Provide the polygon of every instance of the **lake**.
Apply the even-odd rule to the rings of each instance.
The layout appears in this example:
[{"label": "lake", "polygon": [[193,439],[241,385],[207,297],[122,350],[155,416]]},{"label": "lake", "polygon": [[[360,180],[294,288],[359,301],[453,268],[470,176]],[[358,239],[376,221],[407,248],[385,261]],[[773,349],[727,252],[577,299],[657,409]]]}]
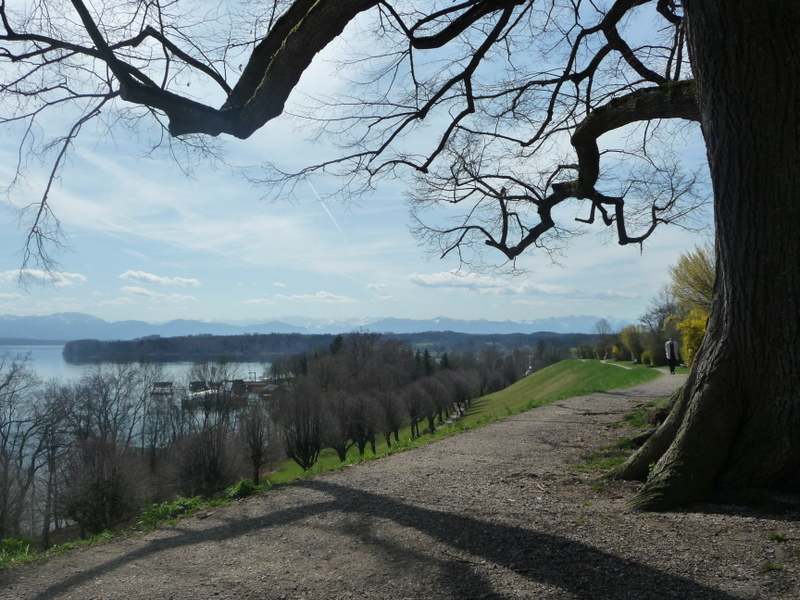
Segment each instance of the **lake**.
[{"label": "lake", "polygon": [[[9,354],[21,354],[30,356],[29,364],[36,373],[44,379],[59,377],[64,380],[75,380],[81,376],[87,365],[78,365],[67,363],[62,356],[63,345],[16,345],[12,346],[0,345],[0,355]],[[239,363],[241,377],[249,380],[261,377],[269,367],[269,363]],[[192,364],[188,362],[178,362],[176,363],[164,363],[166,379],[179,379],[187,373]]]}]

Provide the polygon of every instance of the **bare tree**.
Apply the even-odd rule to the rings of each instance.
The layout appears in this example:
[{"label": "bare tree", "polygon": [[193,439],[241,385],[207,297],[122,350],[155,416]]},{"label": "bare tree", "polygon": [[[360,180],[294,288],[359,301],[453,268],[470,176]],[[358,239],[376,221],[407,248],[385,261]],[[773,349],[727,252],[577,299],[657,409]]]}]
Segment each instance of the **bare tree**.
[{"label": "bare tree", "polygon": [[351,433],[353,429],[353,414],[351,401],[352,397],[343,391],[325,391],[321,397],[324,425],[324,432],[323,445],[332,448],[336,453],[340,461],[344,462],[347,458],[347,453],[354,444],[351,438]]},{"label": "bare tree", "polygon": [[0,539],[21,534],[22,517],[28,504],[32,501],[32,490],[40,459],[41,447],[36,436],[39,426],[34,407],[34,394],[40,382],[28,366],[26,356],[5,354],[0,357]]},{"label": "bare tree", "polygon": [[141,423],[143,394],[138,385],[142,383],[135,365],[107,365],[92,368],[86,371],[79,381],[66,387],[59,393],[60,407],[70,438],[68,451],[65,455],[63,509],[68,517],[80,524],[82,532],[99,533],[112,527],[135,512],[149,495],[146,473],[135,444]]},{"label": "bare tree", "polygon": [[241,455],[229,422],[221,421],[207,421],[201,426],[180,437],[172,446],[169,459],[175,474],[175,486],[181,495],[189,497],[199,495],[209,498],[235,482],[243,473]]},{"label": "bare tree", "polygon": [[655,297],[651,301],[648,309],[639,319],[644,326],[648,333],[656,337],[661,346],[668,336],[667,329],[669,325],[670,318],[679,314],[680,310],[674,295],[668,286],[663,286]]},{"label": "bare tree", "polygon": [[410,420],[411,434],[412,440],[421,436],[419,425],[425,418],[433,408],[433,404],[430,399],[427,391],[418,381],[405,387],[400,394]]},{"label": "bare tree", "polygon": [[399,431],[404,422],[404,409],[400,395],[397,391],[389,391],[387,392],[380,392],[375,396],[375,400],[381,410],[380,417],[380,431],[384,436],[387,446],[391,447],[392,434],[394,437],[395,443],[399,443]]},{"label": "bare tree", "polygon": [[649,304],[648,310],[638,318],[643,325],[645,335],[642,342],[652,354],[655,365],[662,365],[667,363],[664,354],[664,345],[669,337],[680,338],[676,325],[679,316],[682,311],[677,302],[674,295],[668,286],[663,286]]},{"label": "bare tree", "polygon": [[469,408],[472,399],[480,395],[481,381],[481,377],[476,371],[464,369],[445,371],[442,376],[447,378],[453,391],[457,413],[461,414]]},{"label": "bare tree", "polygon": [[376,453],[376,438],[380,419],[379,415],[380,407],[372,394],[365,391],[348,392],[347,407],[349,414],[348,422],[349,426],[349,438],[358,450],[360,457],[364,455],[367,445],[371,446],[372,453]]},{"label": "bare tree", "polygon": [[241,472],[241,458],[235,434],[235,424],[239,413],[246,408],[247,398],[236,393],[234,382],[239,378],[240,366],[223,356],[214,361],[202,361],[194,364],[190,369],[188,375],[190,383],[182,402],[183,412],[191,416],[188,429],[171,448],[171,460],[176,471],[179,492],[188,496],[201,495],[209,497],[235,482]]},{"label": "bare tree", "polygon": [[600,359],[604,359],[610,356],[610,348],[613,344],[608,343],[611,341],[613,333],[611,326],[606,319],[600,319],[594,326],[593,331],[597,336],[598,339],[595,350],[596,358]]},{"label": "bare tree", "polygon": [[156,473],[162,458],[171,444],[180,437],[181,427],[186,421],[185,416],[181,414],[181,408],[178,403],[180,399],[180,394],[172,381],[162,382],[155,382],[150,386],[149,397],[144,410],[141,432],[141,451],[145,455],[151,473]]},{"label": "bare tree", "polygon": [[377,352],[381,344],[381,334],[376,333],[356,332],[350,332],[344,339],[342,352],[346,358],[350,376],[353,380],[359,378],[369,381],[374,379],[374,375],[373,371],[379,367],[376,363]]},{"label": "bare tree", "polygon": [[540,340],[533,354],[534,366],[535,370],[554,364],[569,357],[569,348],[555,343],[551,340]]},{"label": "bare tree", "polygon": [[420,385],[425,389],[431,401],[429,411],[427,415],[429,430],[431,433],[435,431],[436,425],[436,416],[440,424],[449,414],[454,405],[454,394],[452,388],[444,382],[449,382],[449,380],[442,377],[430,376],[419,381]]},{"label": "bare tree", "polygon": [[242,414],[239,421],[239,434],[252,470],[252,480],[256,486],[260,483],[260,469],[269,462],[275,455],[276,437],[273,420],[270,411],[270,403],[262,398],[250,403],[249,407]]},{"label": "bare tree", "polygon": [[42,481],[40,497],[43,496],[41,515],[41,542],[46,549],[51,543],[51,530],[54,523],[57,527],[60,521],[58,513],[59,499],[65,494],[60,485],[61,481],[60,472],[69,449],[71,439],[64,410],[70,404],[64,396],[70,392],[60,380],[51,380],[46,383],[37,400],[35,409],[38,428],[37,434],[42,450],[42,464],[39,474]]},{"label": "bare tree", "polygon": [[309,381],[301,379],[294,384],[287,394],[279,399],[277,409],[277,421],[282,433],[286,455],[293,460],[304,470],[309,470],[316,462],[323,447],[324,431],[324,412],[319,388]]},{"label": "bare tree", "polygon": [[382,339],[376,358],[378,365],[374,372],[374,382],[371,387],[376,390],[389,391],[396,390],[406,384],[412,379],[415,367],[415,359],[411,344],[406,341],[391,339]]}]

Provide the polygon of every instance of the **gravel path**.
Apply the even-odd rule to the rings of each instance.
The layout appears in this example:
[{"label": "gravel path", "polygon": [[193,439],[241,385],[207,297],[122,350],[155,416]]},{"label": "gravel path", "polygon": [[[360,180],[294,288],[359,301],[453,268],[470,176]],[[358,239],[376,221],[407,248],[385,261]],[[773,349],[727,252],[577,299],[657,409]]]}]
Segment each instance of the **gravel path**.
[{"label": "gravel path", "polygon": [[760,516],[731,508],[712,512],[707,506],[670,514],[630,513],[623,507],[638,485],[631,483],[598,484],[595,474],[578,473],[574,468],[588,452],[629,433],[627,429],[609,427],[636,404],[666,395],[683,382],[685,377],[665,375],[640,387],[560,401],[418,449],[325,474],[148,533],[134,533],[41,563],[0,570],[0,599],[95,599],[357,599],[500,598],[644,600],[661,598],[727,600],[740,599],[797,600],[800,596],[800,531],[798,515]]}]

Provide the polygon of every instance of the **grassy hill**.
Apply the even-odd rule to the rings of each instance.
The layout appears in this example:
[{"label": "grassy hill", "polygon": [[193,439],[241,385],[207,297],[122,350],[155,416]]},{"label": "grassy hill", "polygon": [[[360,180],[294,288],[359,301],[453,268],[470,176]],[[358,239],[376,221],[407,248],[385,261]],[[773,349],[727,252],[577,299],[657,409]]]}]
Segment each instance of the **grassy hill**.
[{"label": "grassy hill", "polygon": [[474,401],[470,410],[462,417],[462,422],[467,425],[520,412],[566,398],[633,386],[653,379],[662,373],[639,364],[628,368],[621,368],[623,363],[602,363],[598,361],[585,361],[572,359],[562,361],[524,378],[505,389],[483,397]]}]

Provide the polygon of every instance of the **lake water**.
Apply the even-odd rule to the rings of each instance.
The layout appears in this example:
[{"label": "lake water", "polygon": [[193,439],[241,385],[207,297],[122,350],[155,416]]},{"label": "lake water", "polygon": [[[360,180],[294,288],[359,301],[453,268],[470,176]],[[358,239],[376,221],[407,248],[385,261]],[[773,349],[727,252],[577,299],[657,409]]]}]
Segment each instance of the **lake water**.
[{"label": "lake water", "polygon": [[[6,354],[14,355],[19,354],[28,355],[31,368],[43,379],[59,377],[64,380],[74,380],[80,378],[86,366],[67,363],[62,356],[63,345],[54,345],[6,346],[0,345],[0,356]],[[269,363],[239,363],[239,369],[241,378],[250,380],[262,377],[265,370],[269,369]],[[188,362],[179,362],[177,363],[164,363],[165,379],[181,379],[193,364]]]}]

